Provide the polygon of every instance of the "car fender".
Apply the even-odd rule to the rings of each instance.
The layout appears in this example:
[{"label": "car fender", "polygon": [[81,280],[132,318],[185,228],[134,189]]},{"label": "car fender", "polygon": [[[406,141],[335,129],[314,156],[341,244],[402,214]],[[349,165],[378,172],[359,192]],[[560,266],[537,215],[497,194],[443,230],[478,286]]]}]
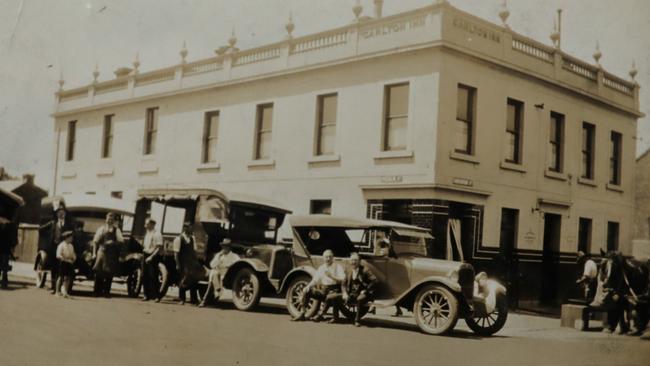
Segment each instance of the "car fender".
[{"label": "car fender", "polygon": [[399,296],[395,299],[394,303],[398,303],[408,296],[414,295],[417,290],[424,285],[429,284],[441,284],[445,286],[457,294],[461,295],[461,289],[460,285],[456,282],[452,281],[450,278],[441,276],[429,276],[422,279],[413,285]]},{"label": "car fender", "polygon": [[293,269],[285,276],[283,280],[279,289],[278,293],[283,293],[286,289],[292,279],[298,275],[303,274],[312,277],[316,274],[316,269],[310,266],[301,266]]}]

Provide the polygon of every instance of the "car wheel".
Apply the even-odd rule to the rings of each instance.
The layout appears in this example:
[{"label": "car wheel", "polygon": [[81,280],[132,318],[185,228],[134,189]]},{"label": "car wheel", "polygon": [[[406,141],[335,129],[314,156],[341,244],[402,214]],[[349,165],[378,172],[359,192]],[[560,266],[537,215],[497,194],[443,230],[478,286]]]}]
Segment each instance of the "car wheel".
[{"label": "car wheel", "polygon": [[44,268],[44,264],[40,252],[36,257],[35,267],[36,273],[35,280],[35,284],[37,288],[43,288],[45,285],[47,278],[47,272]]},{"label": "car wheel", "polygon": [[[354,321],[355,319],[355,315],[357,310],[357,306],[355,305],[349,305],[344,302],[341,306],[340,310],[343,315],[350,321]],[[369,306],[363,306],[359,308],[360,315],[360,319],[361,318],[367,314],[369,310]]]},{"label": "car wheel", "polygon": [[485,336],[489,336],[497,332],[502,329],[506,322],[508,314],[508,310],[507,299],[505,295],[501,294],[497,295],[496,308],[490,313],[485,316],[471,317],[467,317],[465,320],[471,330],[478,335]]},{"label": "car wheel", "polygon": [[170,275],[168,270],[166,266],[162,263],[158,263],[158,275],[159,293],[158,291],[159,298],[163,298],[166,294],[168,290],[170,283]]},{"label": "car wheel", "polygon": [[[299,276],[292,281],[287,290],[286,297],[286,306],[289,313],[293,318],[298,317],[302,309],[302,297],[305,286],[312,280],[307,276]],[[305,312],[305,317],[309,318],[315,315],[321,305],[321,302],[312,298]]]},{"label": "car wheel", "polygon": [[424,332],[429,334],[438,335],[443,334],[453,329],[458,319],[458,301],[454,295],[446,288],[440,285],[427,285],[418,292],[415,302],[413,311],[418,327]]},{"label": "car wheel", "polygon": [[137,267],[131,271],[127,278],[127,292],[129,297],[134,298],[138,297],[141,291],[142,287],[142,268]]},{"label": "car wheel", "polygon": [[260,281],[256,273],[249,268],[243,268],[235,275],[232,287],[232,292],[233,302],[237,309],[245,311],[251,311],[256,307],[260,300]]}]

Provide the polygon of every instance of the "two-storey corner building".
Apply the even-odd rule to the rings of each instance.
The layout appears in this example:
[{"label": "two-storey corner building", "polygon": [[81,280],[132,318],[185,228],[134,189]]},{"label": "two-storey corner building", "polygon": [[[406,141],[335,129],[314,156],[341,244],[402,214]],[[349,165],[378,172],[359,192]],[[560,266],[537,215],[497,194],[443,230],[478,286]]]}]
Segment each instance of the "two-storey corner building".
[{"label": "two-storey corner building", "polygon": [[638,85],[609,74],[601,68],[573,58],[556,47],[550,47],[442,3],[387,17],[362,18],[350,25],[305,37],[288,37],[284,41],[248,50],[238,50],[234,37],[211,59],[185,63],[186,50],[181,51],[182,62],[166,69],[140,73],[137,68],[114,79],[58,92],[54,115],[57,138],[55,192],[108,192],[131,200],[139,187],[166,184],[212,185],[228,190],[273,197],[298,213],[324,213],[392,219],[431,228],[435,239],[431,244],[432,256],[461,258],[506,280],[519,306],[553,305],[570,295],[578,248],[597,254],[599,247],[629,251],[633,225],[636,121],[639,116]]},{"label": "two-storey corner building", "polygon": [[635,196],[635,217],[633,246],[631,252],[632,255],[639,259],[650,259],[650,150],[648,150],[636,159]]}]

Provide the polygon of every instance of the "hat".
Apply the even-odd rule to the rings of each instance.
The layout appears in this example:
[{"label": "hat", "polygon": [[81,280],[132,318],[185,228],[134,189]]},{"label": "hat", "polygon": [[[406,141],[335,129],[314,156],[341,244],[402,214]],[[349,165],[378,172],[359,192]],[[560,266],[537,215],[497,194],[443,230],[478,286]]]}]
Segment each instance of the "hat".
[{"label": "hat", "polygon": [[227,238],[224,238],[221,243],[221,246],[224,247],[224,246],[231,247],[232,244],[231,239]]},{"label": "hat", "polygon": [[71,237],[73,235],[73,231],[68,230],[68,231],[63,232],[62,234],[62,238],[64,239],[68,237]]},{"label": "hat", "polygon": [[60,205],[55,209],[55,213],[59,211],[63,211],[65,212],[66,210],[64,205]]},{"label": "hat", "polygon": [[184,222],[183,227],[184,228],[189,227],[187,228],[192,228],[192,226],[193,226],[191,222]]}]

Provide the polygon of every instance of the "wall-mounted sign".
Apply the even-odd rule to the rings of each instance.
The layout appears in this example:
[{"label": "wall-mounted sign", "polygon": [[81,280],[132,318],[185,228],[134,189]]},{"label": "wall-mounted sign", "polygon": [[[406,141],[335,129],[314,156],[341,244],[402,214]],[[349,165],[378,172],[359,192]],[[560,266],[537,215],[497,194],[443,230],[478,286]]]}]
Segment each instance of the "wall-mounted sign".
[{"label": "wall-mounted sign", "polygon": [[379,25],[369,28],[360,30],[360,33],[363,38],[366,39],[379,36],[383,36],[408,30],[424,26],[426,21],[426,16],[423,15],[415,18],[404,20],[394,22],[389,24]]},{"label": "wall-mounted sign", "polygon": [[478,25],[467,20],[458,18],[453,18],[453,24],[454,26],[463,30],[466,32],[491,41],[498,43],[500,43],[500,35],[493,31]]},{"label": "wall-mounted sign", "polygon": [[524,234],[524,240],[528,243],[532,243],[535,239],[535,233],[531,230],[530,230]]},{"label": "wall-mounted sign", "polygon": [[399,183],[403,181],[403,176],[396,175],[398,176],[382,176],[381,178],[381,182],[384,183]]},{"label": "wall-mounted sign", "polygon": [[453,179],[452,183],[456,185],[466,186],[469,187],[473,186],[473,181],[469,179],[463,178],[453,178]]}]

